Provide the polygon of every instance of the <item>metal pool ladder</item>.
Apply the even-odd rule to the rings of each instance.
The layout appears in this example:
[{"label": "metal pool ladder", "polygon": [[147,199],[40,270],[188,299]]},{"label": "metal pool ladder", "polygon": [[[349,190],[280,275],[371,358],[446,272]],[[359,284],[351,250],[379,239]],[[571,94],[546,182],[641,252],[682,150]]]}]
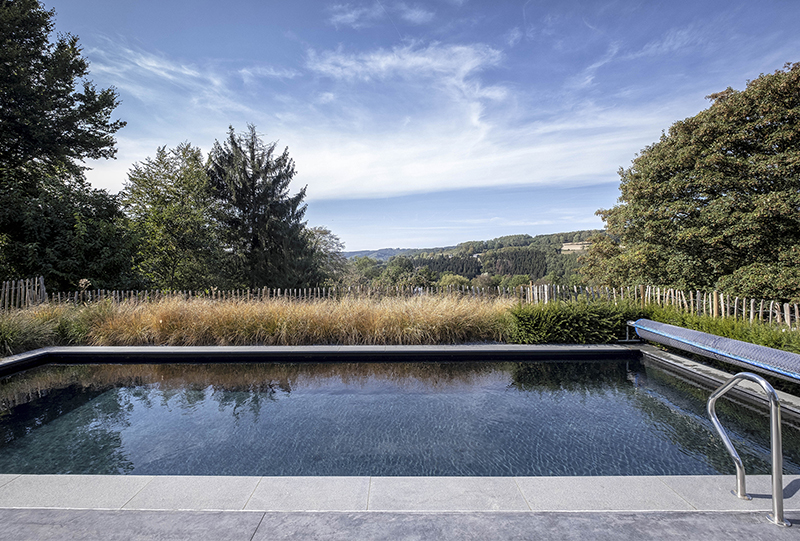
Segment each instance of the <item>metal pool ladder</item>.
[{"label": "metal pool ladder", "polygon": [[742,380],[750,380],[760,385],[767,395],[770,405],[770,426],[772,470],[772,512],[768,517],[771,522],[777,525],[787,527],[792,526],[790,522],[784,519],[783,496],[783,483],[782,478],[783,460],[780,410],[780,401],[773,387],[762,377],[749,372],[742,372],[737,374],[711,394],[707,403],[707,408],[709,415],[727,450],[731,456],[736,466],[737,490],[731,492],[740,498],[750,500],[745,488],[745,472],[743,463],[718,418],[715,411],[716,400],[738,384]]}]

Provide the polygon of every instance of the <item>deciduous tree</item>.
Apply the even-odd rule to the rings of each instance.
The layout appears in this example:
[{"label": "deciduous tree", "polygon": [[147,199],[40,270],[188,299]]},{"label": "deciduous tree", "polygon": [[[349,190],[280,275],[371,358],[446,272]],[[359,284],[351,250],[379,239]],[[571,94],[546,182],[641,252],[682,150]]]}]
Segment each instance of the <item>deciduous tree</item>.
[{"label": "deciduous tree", "polygon": [[[104,192],[90,189],[84,178],[81,161],[87,158],[113,158],[116,152],[113,134],[126,123],[110,118],[119,98],[113,88],[99,90],[88,79],[88,62],[82,57],[77,37],[66,34],[51,42],[54,12],[48,11],[36,0],[0,0],[0,233],[0,269],[3,279],[42,274],[52,287],[75,287],[78,279],[87,278],[104,287],[124,281],[127,273],[120,259],[124,251],[118,243],[125,237],[116,233],[119,214],[115,198]],[[96,258],[109,256],[104,262]]]},{"label": "deciduous tree", "polygon": [[753,276],[769,276],[774,296],[787,299],[800,296],[800,283],[793,268],[800,245],[800,62],[750,81],[744,91],[729,89],[709,96],[713,105],[699,114],[673,124],[658,142],[644,149],[629,168],[620,170],[620,204],[597,212],[606,223],[610,237],[596,241],[590,250],[585,270],[594,281],[606,283],[639,281],[693,288],[723,287],[734,293],[755,295]]},{"label": "deciduous tree", "polygon": [[37,0],[0,0],[0,172],[18,177],[21,171],[54,173],[66,170],[73,174],[82,171],[78,161],[88,158],[112,158],[116,154],[114,135],[126,122],[111,120],[111,114],[118,104],[118,96],[114,88],[98,90],[93,83],[85,78],[88,74],[88,62],[82,56],[77,37],[67,34],[62,35],[54,42],[50,41],[55,11],[47,11]]},{"label": "deciduous tree", "polygon": [[133,166],[122,194],[122,203],[129,220],[129,227],[137,240],[136,268],[151,286],[169,289],[192,289],[222,285],[216,275],[223,256],[220,231],[217,223],[215,199],[209,181],[202,152],[188,143],[183,143],[172,149],[158,148],[155,156]]}]

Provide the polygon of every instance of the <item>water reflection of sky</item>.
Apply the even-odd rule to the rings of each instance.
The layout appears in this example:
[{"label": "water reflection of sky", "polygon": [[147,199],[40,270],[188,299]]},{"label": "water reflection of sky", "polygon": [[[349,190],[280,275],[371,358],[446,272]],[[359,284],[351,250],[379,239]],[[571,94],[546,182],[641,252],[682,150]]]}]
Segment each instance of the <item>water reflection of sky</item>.
[{"label": "water reflection of sky", "polygon": [[[4,404],[17,404],[0,412],[0,473],[50,473],[232,475],[632,475],[733,473],[733,465],[704,415],[704,400],[654,369],[623,363],[361,363],[357,364],[64,366],[40,369],[0,382],[0,397]],[[728,407],[726,426],[733,426],[732,436],[749,473],[769,473],[768,422]],[[791,450],[800,448],[796,432],[785,429],[786,471],[800,472]]]}]

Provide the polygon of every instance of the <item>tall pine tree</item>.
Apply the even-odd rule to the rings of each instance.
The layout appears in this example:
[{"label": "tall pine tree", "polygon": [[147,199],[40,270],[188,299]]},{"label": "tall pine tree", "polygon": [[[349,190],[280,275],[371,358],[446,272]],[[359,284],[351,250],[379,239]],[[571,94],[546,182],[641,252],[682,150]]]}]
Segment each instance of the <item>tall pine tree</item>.
[{"label": "tall pine tree", "polygon": [[305,187],[294,195],[290,195],[289,186],[296,173],[294,162],[289,156],[287,147],[280,155],[276,153],[276,142],[264,144],[253,125],[248,125],[247,133],[239,136],[230,126],[228,137],[223,143],[216,142],[209,156],[208,171],[210,181],[222,206],[222,221],[227,231],[229,247],[233,262],[228,271],[244,285],[251,287],[299,287],[305,285],[310,271],[313,267],[313,252],[304,233]]}]

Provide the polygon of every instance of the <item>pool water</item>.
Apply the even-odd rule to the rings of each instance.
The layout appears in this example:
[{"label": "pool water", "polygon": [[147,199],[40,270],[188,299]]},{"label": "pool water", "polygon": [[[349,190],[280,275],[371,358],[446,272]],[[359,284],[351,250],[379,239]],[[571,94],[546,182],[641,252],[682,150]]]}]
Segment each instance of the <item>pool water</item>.
[{"label": "pool water", "polygon": [[[686,384],[651,366],[632,361],[596,362],[236,364],[47,366],[0,380],[0,473],[49,474],[85,474],[315,476],[558,476],[732,474],[735,467],[704,413],[708,391]],[[750,474],[769,473],[768,418],[721,398],[717,409]],[[785,472],[800,473],[800,436],[796,429],[784,425]]]}]

